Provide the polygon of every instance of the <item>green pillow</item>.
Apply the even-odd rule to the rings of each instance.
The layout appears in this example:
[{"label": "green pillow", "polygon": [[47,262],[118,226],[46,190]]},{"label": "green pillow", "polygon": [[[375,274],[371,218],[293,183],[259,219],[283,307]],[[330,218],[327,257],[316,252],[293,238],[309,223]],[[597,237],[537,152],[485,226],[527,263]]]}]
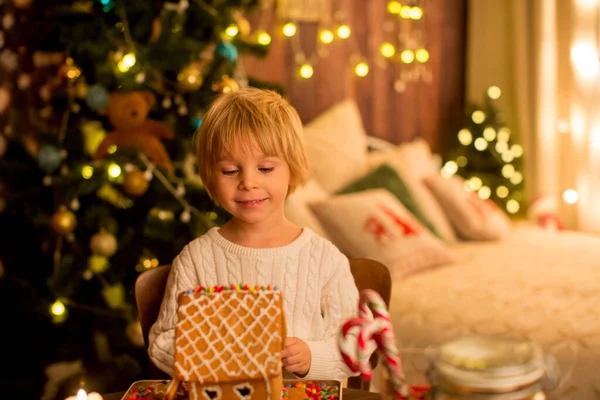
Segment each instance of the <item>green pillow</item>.
[{"label": "green pillow", "polygon": [[387,164],[383,164],[376,169],[339,190],[336,194],[345,194],[380,188],[386,189],[398,198],[399,200],[413,216],[417,218],[427,229],[437,236],[442,238],[425,216],[403,181],[394,169]]}]

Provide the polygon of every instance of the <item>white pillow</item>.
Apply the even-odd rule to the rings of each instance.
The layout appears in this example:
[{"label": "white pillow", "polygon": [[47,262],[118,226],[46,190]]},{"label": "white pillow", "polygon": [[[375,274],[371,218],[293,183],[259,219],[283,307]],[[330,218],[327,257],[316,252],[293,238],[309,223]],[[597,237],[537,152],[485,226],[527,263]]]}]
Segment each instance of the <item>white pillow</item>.
[{"label": "white pillow", "polygon": [[332,196],[318,202],[311,203],[310,207],[329,234],[334,244],[349,257],[373,259],[386,265],[394,278],[403,277],[432,267],[452,263],[455,259],[453,253],[441,240],[429,232],[399,201],[395,196],[385,189],[371,189],[355,193]]},{"label": "white pillow", "polygon": [[504,238],[511,231],[511,222],[508,216],[494,203],[490,200],[481,200],[476,192],[469,192],[464,189],[464,178],[457,176],[446,179],[439,175],[432,175],[425,178],[425,182],[442,206],[446,214],[456,230],[461,237],[468,240],[498,240]]},{"label": "white pillow", "polygon": [[372,170],[385,163],[394,168],[405,184],[420,207],[424,215],[443,239],[449,243],[457,242],[457,238],[450,222],[436,198],[429,190],[423,181],[424,177],[440,173],[435,167],[435,160],[431,153],[428,145],[423,139],[411,142],[403,143],[389,150],[370,152],[367,156],[367,170]]},{"label": "white pillow", "polygon": [[286,200],[284,207],[284,212],[287,219],[301,227],[306,227],[318,234],[328,239],[329,238],[325,230],[321,224],[311,211],[309,207],[308,203],[314,201],[318,201],[326,199],[329,195],[314,179],[310,179],[303,187],[298,187]]},{"label": "white pillow", "polygon": [[359,110],[355,102],[348,99],[333,106],[304,127],[304,134],[310,167],[313,178],[328,192],[332,193],[341,188],[356,178],[364,174],[366,167],[366,157],[367,141]]}]

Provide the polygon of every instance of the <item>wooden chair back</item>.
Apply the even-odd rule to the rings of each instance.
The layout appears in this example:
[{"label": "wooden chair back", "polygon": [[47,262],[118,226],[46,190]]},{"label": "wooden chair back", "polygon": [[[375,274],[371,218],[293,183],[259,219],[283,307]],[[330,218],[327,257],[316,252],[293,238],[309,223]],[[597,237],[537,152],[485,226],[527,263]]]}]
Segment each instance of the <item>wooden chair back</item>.
[{"label": "wooden chair back", "polygon": [[[137,308],[145,345],[148,346],[148,335],[151,328],[157,318],[165,291],[166,284],[171,265],[164,265],[143,272],[138,277],[135,284],[135,295]],[[351,272],[355,280],[358,290],[369,289],[375,290],[382,298],[388,307],[391,296],[391,276],[386,266],[374,260],[364,259],[350,259]],[[369,382],[364,381],[359,377],[351,377],[348,381],[348,388],[369,390]],[[377,365],[378,357],[374,356],[370,361],[373,366]]]}]

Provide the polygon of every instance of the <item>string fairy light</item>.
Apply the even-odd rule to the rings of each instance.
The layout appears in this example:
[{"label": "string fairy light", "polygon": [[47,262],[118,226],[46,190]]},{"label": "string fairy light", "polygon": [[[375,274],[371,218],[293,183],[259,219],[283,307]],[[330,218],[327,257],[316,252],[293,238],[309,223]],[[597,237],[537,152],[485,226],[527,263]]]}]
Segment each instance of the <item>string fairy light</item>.
[{"label": "string fairy light", "polygon": [[394,67],[395,75],[394,88],[398,93],[403,93],[411,82],[420,81],[428,83],[432,80],[432,71],[427,65],[431,55],[424,45],[426,41],[423,18],[425,0],[411,0],[408,5],[395,0],[391,0],[386,3],[388,20],[384,22],[383,27],[389,37],[380,46],[380,53],[386,63]]}]

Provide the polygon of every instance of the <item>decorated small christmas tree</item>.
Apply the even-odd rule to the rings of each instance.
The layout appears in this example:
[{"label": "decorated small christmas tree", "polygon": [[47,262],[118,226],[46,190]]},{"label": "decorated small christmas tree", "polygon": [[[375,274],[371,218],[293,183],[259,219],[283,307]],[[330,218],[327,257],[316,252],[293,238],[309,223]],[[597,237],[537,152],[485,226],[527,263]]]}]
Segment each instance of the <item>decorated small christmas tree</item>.
[{"label": "decorated small christmas tree", "polygon": [[[16,351],[6,362],[15,366],[3,379],[18,391],[16,398],[40,398],[45,377],[51,375],[45,399],[76,393],[72,386],[84,380],[87,390],[102,392],[139,378],[148,362],[136,313],[133,288],[139,272],[170,262],[187,242],[229,218],[225,212],[213,206],[198,176],[192,139],[206,109],[218,94],[249,85],[280,89],[246,77],[240,59],[242,53],[264,56],[269,47],[256,41],[245,18],[259,6],[259,0],[188,1],[142,0],[64,0],[37,2],[15,0],[1,2],[2,28],[0,37],[0,220],[2,295],[11,326],[4,343]],[[33,344],[25,337],[36,336]],[[46,365],[57,367],[44,372]]]},{"label": "decorated small christmas tree", "polygon": [[525,205],[523,166],[523,148],[516,140],[511,130],[506,124],[503,114],[497,111],[496,101],[501,95],[501,89],[493,85],[487,91],[484,104],[468,104],[465,109],[462,126],[457,135],[457,145],[446,154],[442,174],[446,176],[457,174],[465,179],[465,189],[472,191],[476,191],[481,199],[490,199],[510,214],[523,213]]}]

